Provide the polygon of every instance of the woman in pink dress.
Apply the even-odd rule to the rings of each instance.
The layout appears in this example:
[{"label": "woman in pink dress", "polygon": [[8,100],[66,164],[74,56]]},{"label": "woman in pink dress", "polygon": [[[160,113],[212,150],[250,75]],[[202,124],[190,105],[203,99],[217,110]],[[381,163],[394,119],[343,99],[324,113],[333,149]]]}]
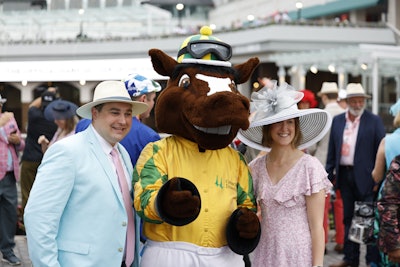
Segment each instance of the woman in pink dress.
[{"label": "woman in pink dress", "polygon": [[325,239],[323,224],[324,210],[326,194],[332,186],[328,178],[323,165],[311,155],[305,154],[302,150],[319,141],[330,128],[332,119],[326,111],[319,109],[309,109],[299,110],[297,104],[304,95],[286,83],[278,87],[276,85],[271,89],[265,88],[252,94],[252,111],[250,127],[245,131],[240,131],[238,137],[242,142],[254,148],[269,152],[251,161],[249,165],[252,173],[255,192],[261,211],[261,239],[253,254],[253,266],[283,266],[287,267],[296,266],[323,266]]}]

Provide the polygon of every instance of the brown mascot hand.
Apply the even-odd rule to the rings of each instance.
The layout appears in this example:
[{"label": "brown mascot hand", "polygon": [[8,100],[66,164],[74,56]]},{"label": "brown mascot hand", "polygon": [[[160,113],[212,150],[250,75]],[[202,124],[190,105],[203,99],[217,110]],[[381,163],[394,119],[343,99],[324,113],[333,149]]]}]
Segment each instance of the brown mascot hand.
[{"label": "brown mascot hand", "polygon": [[236,228],[241,238],[249,239],[253,239],[254,238],[259,234],[260,230],[260,225],[259,220],[255,212],[252,211],[246,208],[241,208],[238,214],[238,216],[236,224]]},{"label": "brown mascot hand", "polygon": [[184,188],[181,184],[181,178],[172,178],[169,182],[168,188],[162,200],[161,204],[163,211],[167,216],[180,219],[185,218],[196,216],[200,211],[200,199],[198,195],[193,194],[193,192]]}]

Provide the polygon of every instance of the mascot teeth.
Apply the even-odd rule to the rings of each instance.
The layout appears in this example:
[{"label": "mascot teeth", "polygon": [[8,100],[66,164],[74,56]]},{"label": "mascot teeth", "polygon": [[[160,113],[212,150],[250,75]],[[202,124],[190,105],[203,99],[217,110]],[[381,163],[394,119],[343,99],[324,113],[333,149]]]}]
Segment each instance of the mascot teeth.
[{"label": "mascot teeth", "polygon": [[229,125],[212,128],[199,127],[199,126],[194,125],[195,128],[199,130],[208,134],[212,134],[225,135],[229,134],[230,130],[231,130],[231,126]]}]

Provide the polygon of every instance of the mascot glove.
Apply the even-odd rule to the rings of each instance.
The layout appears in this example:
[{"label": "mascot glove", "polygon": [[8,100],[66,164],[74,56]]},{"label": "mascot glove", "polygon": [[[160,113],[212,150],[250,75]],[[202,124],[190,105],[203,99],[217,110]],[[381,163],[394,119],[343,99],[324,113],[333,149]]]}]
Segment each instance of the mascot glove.
[{"label": "mascot glove", "polygon": [[181,178],[172,178],[166,186],[168,186],[168,188],[160,203],[164,213],[170,217],[177,218],[186,218],[196,216],[199,214],[201,205],[199,196],[195,194],[191,191],[181,187]]},{"label": "mascot glove", "polygon": [[250,239],[256,238],[260,231],[260,225],[259,220],[256,214],[252,211],[246,208],[241,208],[238,214],[236,225],[236,228],[241,238]]}]

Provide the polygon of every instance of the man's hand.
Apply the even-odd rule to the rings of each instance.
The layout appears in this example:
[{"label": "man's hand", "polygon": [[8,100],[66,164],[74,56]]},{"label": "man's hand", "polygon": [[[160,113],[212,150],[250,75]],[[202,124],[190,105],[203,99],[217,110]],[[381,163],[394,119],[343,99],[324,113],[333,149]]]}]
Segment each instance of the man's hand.
[{"label": "man's hand", "polygon": [[9,143],[16,145],[19,145],[21,141],[20,138],[16,132],[12,133],[7,137],[9,138],[7,138]]}]

